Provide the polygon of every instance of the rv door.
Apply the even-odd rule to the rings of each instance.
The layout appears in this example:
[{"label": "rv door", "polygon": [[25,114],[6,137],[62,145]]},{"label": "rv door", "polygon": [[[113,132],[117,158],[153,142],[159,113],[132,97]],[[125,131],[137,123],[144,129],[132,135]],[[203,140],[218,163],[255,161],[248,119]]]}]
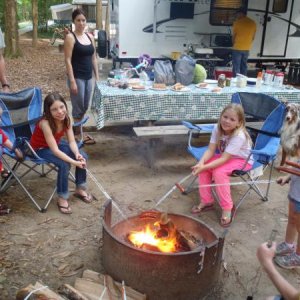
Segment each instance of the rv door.
[{"label": "rv door", "polygon": [[286,53],[288,38],[288,34],[290,26],[292,8],[294,1],[282,0],[266,0],[266,9],[264,17],[264,26],[262,38],[261,49],[261,56],[266,57],[285,57]]}]

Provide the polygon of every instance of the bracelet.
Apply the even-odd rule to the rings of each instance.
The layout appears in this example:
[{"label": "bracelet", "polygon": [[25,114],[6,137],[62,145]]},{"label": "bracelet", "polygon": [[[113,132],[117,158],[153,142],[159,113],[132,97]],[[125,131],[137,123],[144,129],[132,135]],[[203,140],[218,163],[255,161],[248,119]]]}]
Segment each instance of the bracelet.
[{"label": "bracelet", "polygon": [[2,88],[6,87],[10,88],[10,85],[8,83],[4,83],[3,85],[2,83]]}]

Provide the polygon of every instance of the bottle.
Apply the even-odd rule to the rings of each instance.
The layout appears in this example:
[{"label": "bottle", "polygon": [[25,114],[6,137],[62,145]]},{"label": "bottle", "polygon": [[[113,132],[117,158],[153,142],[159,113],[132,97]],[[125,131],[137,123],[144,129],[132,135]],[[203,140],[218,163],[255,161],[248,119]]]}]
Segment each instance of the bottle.
[{"label": "bottle", "polygon": [[278,87],[282,87],[284,79],[284,73],[282,72],[277,72],[274,77],[274,86]]},{"label": "bottle", "polygon": [[256,81],[256,88],[261,88],[262,84],[262,72],[258,72],[258,73]]},{"label": "bottle", "polygon": [[219,87],[224,88],[225,84],[225,80],[226,80],[225,74],[220,74],[218,78],[218,85]]}]

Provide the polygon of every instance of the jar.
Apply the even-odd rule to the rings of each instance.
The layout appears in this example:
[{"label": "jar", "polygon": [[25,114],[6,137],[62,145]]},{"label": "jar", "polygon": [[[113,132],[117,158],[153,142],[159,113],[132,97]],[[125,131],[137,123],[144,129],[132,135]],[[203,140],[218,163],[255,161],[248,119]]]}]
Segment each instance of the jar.
[{"label": "jar", "polygon": [[231,78],[226,78],[226,87],[229,87],[231,84]]},{"label": "jar", "polygon": [[238,75],[236,78],[236,85],[238,88],[242,88],[246,87],[247,83],[247,77],[241,76]]},{"label": "jar", "polygon": [[225,86],[225,81],[226,79],[225,74],[220,74],[218,78],[218,86],[222,88]]},{"label": "jar", "polygon": [[267,85],[272,85],[273,81],[274,74],[272,70],[266,70],[264,79],[264,83]]},{"label": "jar", "polygon": [[274,77],[274,81],[273,85],[277,87],[282,87],[284,79],[284,73],[280,72],[277,72]]}]

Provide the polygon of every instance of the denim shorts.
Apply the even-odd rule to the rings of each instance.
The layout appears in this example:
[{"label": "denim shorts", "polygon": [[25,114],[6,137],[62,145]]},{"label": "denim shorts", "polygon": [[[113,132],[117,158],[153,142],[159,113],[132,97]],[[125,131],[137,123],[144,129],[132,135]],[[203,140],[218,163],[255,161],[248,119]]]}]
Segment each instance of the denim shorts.
[{"label": "denim shorts", "polygon": [[289,201],[291,201],[294,205],[294,210],[296,213],[300,213],[300,202],[298,201],[297,201],[289,196],[288,197]]}]

